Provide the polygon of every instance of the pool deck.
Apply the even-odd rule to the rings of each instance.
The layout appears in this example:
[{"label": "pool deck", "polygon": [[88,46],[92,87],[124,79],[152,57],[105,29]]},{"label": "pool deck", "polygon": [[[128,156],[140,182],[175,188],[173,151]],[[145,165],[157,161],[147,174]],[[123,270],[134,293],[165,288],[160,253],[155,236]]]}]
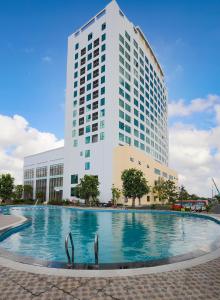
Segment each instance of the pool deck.
[{"label": "pool deck", "polygon": [[23,221],[27,219],[21,216],[13,215],[6,215],[0,214],[0,231],[3,230],[4,230],[13,226],[16,226],[23,222]]},{"label": "pool deck", "polygon": [[[120,276],[121,272],[118,277],[108,277],[107,274],[103,277],[76,277],[74,270],[66,270],[67,274],[72,271],[74,277],[68,276],[62,276],[60,271],[53,275],[43,274],[38,274],[33,270],[41,267],[30,266],[30,272],[24,271],[25,266],[19,270],[15,268],[16,263],[11,262],[7,264],[2,264],[0,259],[0,299],[19,299],[77,299],[79,300],[84,299],[88,300],[93,299],[113,299],[117,300],[128,299],[151,299],[177,300],[194,299],[214,299],[212,300],[220,299],[220,257],[210,257],[210,260],[204,263],[200,258],[200,263],[191,267],[189,262],[183,269],[169,270],[169,267],[161,266],[156,273],[133,275],[132,272],[126,273],[130,276]],[[0,230],[4,228],[14,226],[22,221],[15,216],[0,216]],[[220,219],[220,215],[215,215],[216,218]]]},{"label": "pool deck", "polygon": [[44,275],[39,275],[27,272],[18,271],[8,268],[0,266],[0,299],[46,299],[84,299],[88,300],[93,299],[113,299],[117,300],[142,299],[144,300],[149,299],[179,300],[192,299],[214,299],[212,300],[220,299],[220,257],[207,263],[186,269],[139,276],[116,277],[110,278],[92,278],[52,276]]}]

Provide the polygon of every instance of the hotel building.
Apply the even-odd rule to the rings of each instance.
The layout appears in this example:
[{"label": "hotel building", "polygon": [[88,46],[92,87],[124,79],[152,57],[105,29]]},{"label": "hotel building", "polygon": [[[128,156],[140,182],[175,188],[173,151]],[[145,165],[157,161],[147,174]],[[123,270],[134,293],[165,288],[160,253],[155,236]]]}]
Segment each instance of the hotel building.
[{"label": "hotel building", "polygon": [[[160,177],[177,181],[177,173],[168,167],[168,127],[167,116],[168,96],[165,84],[163,71],[144,34],[139,27],[132,24],[120,9],[116,1],[112,1],[100,12],[75,32],[68,37],[67,76],[65,118],[65,138],[64,147],[24,158],[24,183],[33,185],[34,198],[37,192],[43,191],[46,200],[63,198],[68,199],[74,198],[74,188],[85,174],[97,175],[100,183],[100,202],[106,202],[111,200],[111,188],[113,184],[121,189],[121,172],[125,169],[133,167],[143,170],[150,185],[154,186],[154,181]],[[154,195],[150,194],[143,198],[142,203],[155,203],[156,199]]]}]

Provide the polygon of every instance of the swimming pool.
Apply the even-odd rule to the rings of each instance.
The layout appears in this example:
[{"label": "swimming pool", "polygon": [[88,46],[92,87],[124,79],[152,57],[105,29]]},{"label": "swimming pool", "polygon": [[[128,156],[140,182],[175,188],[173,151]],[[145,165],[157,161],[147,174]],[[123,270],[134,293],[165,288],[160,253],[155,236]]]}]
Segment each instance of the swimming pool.
[{"label": "swimming pool", "polygon": [[90,264],[94,263],[94,240],[97,232],[99,236],[99,263],[122,263],[147,262],[170,259],[170,258],[185,255],[189,253],[207,253],[211,251],[219,245],[220,237],[220,225],[213,221],[204,217],[197,217],[196,215],[166,212],[150,211],[135,211],[91,210],[49,206],[47,207],[21,206],[19,207],[9,207],[8,212],[12,214],[21,215],[32,219],[31,225],[7,237],[0,242],[0,246],[11,253],[45,261],[62,262],[66,263],[67,259],[65,251],[65,238],[68,233],[72,232],[75,250],[75,263],[81,263]]}]

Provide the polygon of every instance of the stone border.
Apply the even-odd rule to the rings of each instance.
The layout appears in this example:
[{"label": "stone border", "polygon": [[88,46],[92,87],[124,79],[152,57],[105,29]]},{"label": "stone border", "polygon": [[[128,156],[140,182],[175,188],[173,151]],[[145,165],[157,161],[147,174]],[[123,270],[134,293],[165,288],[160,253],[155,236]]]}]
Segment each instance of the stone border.
[{"label": "stone border", "polygon": [[[86,270],[72,269],[50,268],[41,265],[34,261],[31,265],[25,263],[12,260],[8,258],[0,257],[0,265],[2,266],[11,268],[18,271],[23,271],[32,273],[36,274],[47,275],[51,275],[69,277],[108,277],[129,276],[133,276],[165,272],[184,269],[199,265],[220,257],[220,248],[207,254],[201,255],[201,256],[183,261],[160,265],[159,266],[136,268],[123,269],[103,270]],[[20,216],[22,220],[11,225],[6,227],[8,228],[0,231],[0,235],[2,232],[7,232],[14,228],[16,228],[26,224],[30,222],[26,217]],[[195,214],[183,213],[187,215],[192,215],[208,219],[220,224],[220,219],[216,216],[201,214]],[[183,214],[180,212],[176,214]],[[170,213],[167,210],[166,213]]]},{"label": "stone border", "polygon": [[0,236],[3,233],[12,229],[20,226],[21,225],[22,225],[27,222],[28,219],[25,217],[24,216],[16,215],[16,217],[17,217],[21,220],[13,222],[8,225],[1,227],[0,228]]},{"label": "stone border", "polygon": [[23,271],[32,273],[36,274],[69,277],[114,277],[135,276],[142,275],[159,273],[190,268],[207,262],[215,259],[220,257],[220,248],[210,253],[193,259],[181,262],[153,267],[143,268],[130,269],[110,270],[79,270],[63,269],[49,268],[36,265],[30,265],[17,262],[4,258],[0,257],[0,266],[11,268],[18,271]]}]

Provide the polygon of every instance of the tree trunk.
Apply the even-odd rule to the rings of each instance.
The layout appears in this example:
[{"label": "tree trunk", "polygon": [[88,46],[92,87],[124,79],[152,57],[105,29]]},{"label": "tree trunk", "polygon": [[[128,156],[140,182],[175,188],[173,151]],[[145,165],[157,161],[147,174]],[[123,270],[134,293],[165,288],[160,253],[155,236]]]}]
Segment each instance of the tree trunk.
[{"label": "tree trunk", "polygon": [[132,198],[132,207],[135,207],[135,198]]},{"label": "tree trunk", "polygon": [[138,198],[139,202],[139,206],[141,206],[141,198]]}]

